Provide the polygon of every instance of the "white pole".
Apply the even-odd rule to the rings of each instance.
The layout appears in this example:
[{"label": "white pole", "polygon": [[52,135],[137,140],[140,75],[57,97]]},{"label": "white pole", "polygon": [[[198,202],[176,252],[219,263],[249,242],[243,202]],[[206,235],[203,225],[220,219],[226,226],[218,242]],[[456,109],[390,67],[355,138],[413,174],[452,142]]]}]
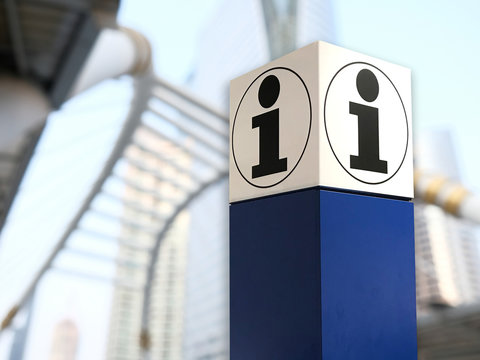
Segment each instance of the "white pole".
[{"label": "white pole", "polygon": [[102,30],[89,56],[75,81],[68,97],[72,97],[106,79],[114,78],[125,74],[134,75],[139,75],[147,73],[151,68],[151,49],[148,41],[142,34],[130,29],[121,27],[117,29],[111,29],[107,28]]},{"label": "white pole", "polygon": [[435,204],[439,206],[449,213],[473,222],[480,224],[480,197],[470,192],[462,185],[442,176],[426,173],[416,169],[415,176],[415,197],[420,198],[428,203]]}]

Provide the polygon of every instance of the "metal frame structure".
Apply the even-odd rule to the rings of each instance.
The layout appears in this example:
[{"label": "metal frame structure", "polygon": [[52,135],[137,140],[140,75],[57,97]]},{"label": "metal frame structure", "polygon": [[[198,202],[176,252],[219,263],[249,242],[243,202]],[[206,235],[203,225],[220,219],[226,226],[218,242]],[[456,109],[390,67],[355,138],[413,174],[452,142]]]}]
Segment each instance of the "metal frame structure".
[{"label": "metal frame structure", "polygon": [[[24,129],[17,134],[11,134],[3,129],[4,136],[9,142],[3,144],[0,154],[0,232],[3,227],[6,217],[45,124],[45,119],[52,106],[58,108],[65,100],[85,62],[102,28],[115,26],[115,19],[120,0],[61,0],[6,0],[0,3],[0,70],[0,93],[2,86],[10,92],[13,86],[19,103],[30,103],[32,109],[28,115],[14,112],[9,107],[19,106],[15,103],[11,105],[8,100],[4,100],[0,114],[0,122],[11,124],[12,129]],[[40,108],[33,107],[34,103],[43,104]],[[6,110],[8,115],[3,118]]]},{"label": "metal frame structure", "polygon": [[[48,257],[41,266],[17,303],[10,311],[2,323],[2,330],[8,327],[17,313],[30,299],[43,275],[50,269],[71,272],[58,266],[54,263],[60,253],[69,252],[81,256],[88,256],[100,261],[112,261],[118,266],[129,266],[145,272],[145,281],[140,287],[122,279],[111,279],[101,278],[102,281],[110,281],[116,286],[121,286],[136,290],[143,291],[142,326],[140,342],[145,358],[149,358],[149,315],[152,289],[159,249],[163,239],[179,214],[206,190],[226,178],[228,174],[228,117],[221,112],[207,105],[187,91],[155,77],[152,72],[136,77],[134,97],[126,120],[108,159],[85,199]],[[74,249],[69,244],[69,240],[76,231],[85,232],[97,237],[114,238],[118,245],[147,254],[147,264],[133,263],[127,259],[120,259]],[[89,214],[110,218],[120,222],[122,227],[133,228],[138,232],[152,237],[153,241],[148,247],[120,235],[103,234],[82,224],[82,220]],[[125,187],[160,201],[171,204],[169,213],[163,214],[141,203],[127,199],[123,194],[112,194],[105,186],[109,179],[116,179],[123,183]],[[111,214],[95,207],[94,202],[101,195],[121,201],[124,207],[151,218],[153,223],[148,224],[136,219],[126,219],[124,215]],[[121,162],[128,163],[127,167],[149,174],[159,181],[170,184],[177,191],[172,195],[158,193],[156,189],[137,182],[126,173],[118,173],[117,167]],[[191,164],[187,166],[177,163],[165,154],[150,148],[148,144],[142,143],[138,136],[139,131],[145,131],[190,159]],[[129,152],[132,147],[157,158],[186,179],[182,181],[157,169],[148,166]],[[177,138],[162,132],[164,127],[178,134]],[[145,119],[147,113],[150,118],[161,121],[161,126]],[[88,274],[76,273],[74,275],[93,277]]]},{"label": "metal frame structure", "polygon": [[0,30],[4,30],[8,35],[2,45],[2,61],[0,61],[0,68],[16,74],[20,77],[34,81],[48,94],[54,107],[59,107],[65,100],[69,90],[89,54],[90,50],[94,43],[101,28],[105,26],[115,26],[115,19],[119,4],[119,0],[97,0],[93,1],[79,0],[67,0],[63,1],[51,0],[34,1],[30,0],[5,0],[4,4],[0,4]]}]

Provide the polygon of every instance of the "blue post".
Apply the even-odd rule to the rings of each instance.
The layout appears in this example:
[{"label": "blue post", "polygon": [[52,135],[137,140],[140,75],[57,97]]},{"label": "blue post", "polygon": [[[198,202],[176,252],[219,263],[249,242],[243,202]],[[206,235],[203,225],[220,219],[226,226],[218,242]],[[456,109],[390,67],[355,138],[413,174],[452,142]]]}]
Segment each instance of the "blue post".
[{"label": "blue post", "polygon": [[319,187],[230,204],[230,336],[231,360],[260,359],[292,360],[301,359],[344,360],[395,360],[416,359],[416,331],[414,253],[413,203],[406,201],[324,190]]},{"label": "blue post", "polygon": [[413,167],[410,70],[406,68],[322,42],[316,42],[231,81],[230,156],[230,360],[417,360],[413,202]]}]

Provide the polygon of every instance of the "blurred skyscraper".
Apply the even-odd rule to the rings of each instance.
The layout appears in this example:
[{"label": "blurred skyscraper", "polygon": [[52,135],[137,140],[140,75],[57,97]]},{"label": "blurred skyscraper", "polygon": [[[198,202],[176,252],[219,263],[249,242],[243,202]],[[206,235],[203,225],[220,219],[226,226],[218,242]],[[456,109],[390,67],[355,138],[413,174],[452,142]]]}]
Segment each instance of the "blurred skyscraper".
[{"label": "blurred skyscraper", "polygon": [[[194,75],[191,80],[192,89],[197,92],[207,101],[223,109],[228,113],[229,93],[229,81],[234,78],[293,50],[318,40],[333,41],[334,37],[332,6],[329,0],[239,0],[235,1],[224,1],[200,38],[199,55]],[[188,258],[184,338],[184,360],[210,359],[228,359],[228,340],[229,336],[228,305],[228,182],[226,181],[203,195],[190,210],[192,220],[190,233]]]},{"label": "blurred skyscraper", "polygon": [[317,40],[334,42],[333,10],[330,0],[236,0],[223,2],[217,12],[200,37],[199,54],[191,85],[193,89],[201,94],[204,99],[228,111],[229,88],[230,80],[287,53]]},{"label": "blurred skyscraper", "polygon": [[[150,152],[143,151],[135,147],[131,147],[126,154],[131,163],[126,165],[123,175],[127,183],[136,185],[125,187],[123,196],[124,202],[123,217],[148,229],[147,234],[135,225],[121,227],[120,244],[118,249],[116,274],[117,278],[127,282],[126,286],[118,286],[114,289],[107,355],[107,359],[114,360],[137,359],[141,358],[140,338],[142,309],[145,280],[145,268],[152,256],[143,250],[152,248],[163,216],[171,210],[172,204],[164,199],[180,200],[177,189],[172,185],[168,186],[158,176],[144,169],[161,169],[176,178],[178,186],[188,186],[188,180],[181,176],[164,160],[158,158]],[[159,249],[158,260],[156,264],[152,295],[151,306],[149,310],[151,339],[150,344],[152,359],[182,359],[183,321],[185,278],[185,269],[187,257],[189,222],[189,214],[185,211],[179,214],[164,238]],[[146,130],[138,132],[138,141],[146,148],[154,152],[162,153],[167,159],[173,156],[176,151],[174,147],[158,140],[154,134]],[[190,156],[177,154],[175,158],[178,165],[185,167],[190,166]],[[137,187],[149,188],[154,197],[138,191]]]},{"label": "blurred skyscraper", "polygon": [[[417,201],[415,205],[415,229],[417,273],[417,300],[419,313],[431,310],[432,307],[452,306],[463,305],[480,301],[480,257],[478,245],[473,226],[445,212],[436,206]],[[417,135],[415,147],[415,161],[417,169],[428,173],[441,175],[453,180],[461,182],[453,141],[449,132],[437,130]]]}]

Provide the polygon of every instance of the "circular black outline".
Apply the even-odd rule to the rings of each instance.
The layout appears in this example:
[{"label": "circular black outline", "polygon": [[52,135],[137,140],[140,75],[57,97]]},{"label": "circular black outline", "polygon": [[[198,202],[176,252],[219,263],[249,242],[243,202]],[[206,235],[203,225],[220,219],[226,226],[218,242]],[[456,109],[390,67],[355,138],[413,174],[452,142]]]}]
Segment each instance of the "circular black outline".
[{"label": "circular black outline", "polygon": [[[406,156],[408,150],[409,136],[409,132],[408,119],[403,101],[397,89],[389,77],[381,70],[377,67],[373,65],[366,62],[352,62],[341,67],[335,74],[331,80],[329,84],[325,95],[324,106],[324,121],[325,131],[329,145],[337,161],[346,172],[352,177],[358,181],[366,184],[375,185],[381,184],[386,182],[393,178],[398,172],[402,166]],[[407,129],[407,137],[405,151],[403,158],[399,166],[395,172],[390,177],[385,180],[378,182],[372,182],[364,181],[351,174],[343,165],[337,156],[330,141],[327,128],[326,119],[326,104],[330,87],[333,81],[338,74],[344,69],[349,66],[355,64],[362,64],[370,66],[376,69],[380,72],[387,78],[394,88],[401,102],[404,112]]]},{"label": "circular black outline", "polygon": [[[273,67],[263,72],[254,79],[247,88],[244,93],[237,107],[232,127],[232,137],[231,135],[232,143],[232,153],[235,164],[238,171],[245,181],[251,185],[258,188],[269,188],[277,185],[282,182],[289,177],[291,173],[295,170],[302,158],[305,152],[309,139],[311,131],[312,123],[312,105],[310,95],[307,87],[305,83],[301,77],[293,70],[286,67]],[[305,89],[308,97],[310,114],[308,135],[302,152],[297,162],[290,172],[283,178],[279,181],[271,185],[262,186],[254,184],[247,179],[242,172],[239,167],[236,159],[234,147],[234,135],[235,125],[239,109],[245,96],[249,90],[252,85],[262,76],[268,72],[279,69],[289,71],[299,78]]]}]

